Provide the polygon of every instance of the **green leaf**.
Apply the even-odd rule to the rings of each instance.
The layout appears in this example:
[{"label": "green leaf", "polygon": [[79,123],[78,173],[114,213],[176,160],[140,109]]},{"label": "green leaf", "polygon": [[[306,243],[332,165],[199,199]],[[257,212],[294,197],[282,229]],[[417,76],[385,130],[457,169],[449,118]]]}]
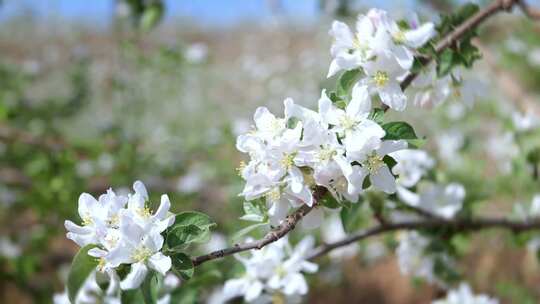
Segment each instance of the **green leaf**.
[{"label": "green leaf", "polygon": [[260,227],[266,226],[269,224],[266,222],[262,222],[264,223],[258,223],[245,227],[234,234],[232,237],[233,240],[238,240],[243,237],[243,236]]},{"label": "green leaf", "polygon": [[361,74],[361,72],[358,68],[353,70],[345,71],[338,79],[336,92],[337,96],[344,98],[349,96],[349,93],[353,85],[354,85]]},{"label": "green leaf", "polygon": [[342,204],[331,195],[326,195],[320,202],[323,206],[332,209],[336,209],[342,207]]},{"label": "green leaf", "polygon": [[150,6],[144,10],[144,12],[141,17],[140,24],[142,30],[147,31],[148,31],[155,27],[159,22],[162,18],[163,14],[163,5],[162,5],[158,3]]},{"label": "green leaf", "polygon": [[154,271],[150,271],[147,275],[141,286],[141,290],[145,304],[153,304],[157,303],[159,291],[161,287],[161,280],[159,275]]},{"label": "green leaf", "polygon": [[450,49],[445,49],[440,55],[437,59],[437,75],[438,77],[442,77],[448,74],[452,69],[454,65],[454,51]]},{"label": "green leaf", "polygon": [[130,290],[123,290],[121,293],[121,303],[124,304],[135,304],[144,303],[144,300],[141,294],[141,290],[139,289],[132,289]]},{"label": "green leaf", "polygon": [[385,137],[382,139],[389,140],[395,140],[404,139],[408,140],[413,139],[417,139],[417,137],[412,126],[405,122],[401,121],[395,122],[390,122],[383,125],[382,126],[386,133]]},{"label": "green leaf", "polygon": [[182,212],[177,214],[175,218],[175,223],[171,228],[178,226],[183,226],[194,225],[201,229],[214,227],[216,225],[209,216],[203,213],[194,211],[188,211]]},{"label": "green leaf", "polygon": [[172,260],[172,269],[177,275],[181,276],[184,280],[188,280],[193,276],[194,272],[194,266],[190,257],[184,253],[179,252],[174,254],[170,256]]},{"label": "green leaf", "polygon": [[253,200],[255,201],[245,201],[243,204],[243,209],[245,214],[241,217],[240,218],[240,219],[248,221],[258,222],[262,222],[266,220],[267,217],[266,213],[266,209],[263,201],[257,200]]},{"label": "green leaf", "polygon": [[361,213],[361,208],[360,208],[362,204],[359,202],[357,203],[351,203],[348,208],[344,208],[340,211],[340,215],[342,223],[343,228],[348,234],[357,230],[362,226],[363,222],[363,217]]},{"label": "green leaf", "polygon": [[202,229],[195,225],[191,224],[185,226],[176,226],[167,232],[166,237],[167,246],[173,250],[181,249],[185,245],[193,243],[203,243],[208,242],[211,236],[210,230],[206,227]]},{"label": "green leaf", "polygon": [[383,158],[383,162],[387,165],[390,170],[397,164],[397,161],[395,159],[388,155],[385,155]]},{"label": "green leaf", "polygon": [[95,245],[87,245],[79,250],[79,251],[74,258],[68,275],[67,286],[68,296],[71,302],[74,303],[80,288],[88,277],[91,272],[95,270],[98,263],[97,259],[93,257],[88,255],[89,250],[95,247]]},{"label": "green leaf", "polygon": [[372,112],[370,113],[368,117],[369,119],[374,121],[379,124],[383,124],[384,116],[384,110],[380,108],[374,108]]}]

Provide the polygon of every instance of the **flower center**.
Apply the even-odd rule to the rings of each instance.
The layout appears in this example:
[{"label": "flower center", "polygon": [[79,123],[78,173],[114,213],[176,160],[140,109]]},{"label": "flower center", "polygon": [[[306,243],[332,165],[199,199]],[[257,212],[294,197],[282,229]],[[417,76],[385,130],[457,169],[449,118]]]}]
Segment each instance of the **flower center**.
[{"label": "flower center", "polygon": [[387,83],[389,81],[389,77],[387,72],[382,71],[378,71],[374,74],[373,79],[374,81],[376,86],[379,87],[384,87]]},{"label": "flower center", "polygon": [[98,263],[97,267],[98,271],[103,271],[105,267],[106,263],[105,257],[104,259],[103,257],[101,258],[95,259],[99,262]]},{"label": "flower center", "polygon": [[143,245],[134,250],[132,257],[136,262],[143,262],[147,260],[151,255],[152,257],[152,251],[148,248]]},{"label": "flower center", "polygon": [[136,213],[140,216],[144,218],[149,218],[151,215],[151,209],[146,206],[142,208],[137,208]]},{"label": "flower center", "polygon": [[364,57],[366,57],[366,55],[369,49],[369,45],[363,40],[359,33],[357,33],[353,39],[353,49],[359,51],[361,56]]},{"label": "flower center", "polygon": [[348,115],[346,114],[339,117],[339,122],[341,125],[345,130],[349,130],[355,127],[357,123],[357,121]]},{"label": "flower center", "polygon": [[405,43],[406,39],[404,32],[400,30],[401,31],[397,31],[399,32],[394,33],[393,38],[394,43],[398,44],[399,45]]},{"label": "flower center", "polygon": [[273,189],[268,192],[267,192],[265,196],[266,196],[267,200],[272,201],[276,201],[280,199],[281,197],[281,192],[279,188],[280,187],[274,187]]},{"label": "flower center", "polygon": [[114,214],[108,218],[107,222],[106,222],[108,226],[113,228],[118,227],[120,220],[120,219],[118,214]]},{"label": "flower center", "polygon": [[368,157],[365,163],[365,164],[368,168],[370,172],[376,172],[385,164],[383,160],[383,157],[378,155],[374,153]]},{"label": "flower center", "polygon": [[334,181],[332,186],[336,192],[343,193],[343,192],[347,192],[348,184],[347,179],[343,176],[340,177]]},{"label": "flower center", "polygon": [[90,215],[91,214],[86,214],[86,215],[82,217],[82,222],[83,226],[93,225],[93,221]]},{"label": "flower center", "polygon": [[327,147],[322,149],[318,152],[318,157],[319,161],[323,162],[327,162],[331,160],[337,153],[335,150]]},{"label": "flower center", "polygon": [[281,160],[281,165],[288,170],[289,169],[294,165],[294,158],[296,157],[296,153],[292,152],[294,153],[284,153],[284,155],[282,159]]}]

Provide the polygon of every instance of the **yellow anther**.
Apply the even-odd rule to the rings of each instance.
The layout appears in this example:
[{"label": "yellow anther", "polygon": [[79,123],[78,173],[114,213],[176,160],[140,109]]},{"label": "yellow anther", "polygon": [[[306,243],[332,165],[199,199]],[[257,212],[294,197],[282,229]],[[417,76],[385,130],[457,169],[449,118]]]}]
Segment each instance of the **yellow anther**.
[{"label": "yellow anther", "polygon": [[378,71],[373,75],[373,79],[377,87],[382,87],[386,85],[389,80],[389,78],[388,73],[387,73],[383,71]]},{"label": "yellow anther", "polygon": [[244,161],[240,161],[239,165],[236,169],[238,175],[241,176],[242,176],[242,174],[247,165],[246,164]]},{"label": "yellow anther", "polygon": [[271,201],[276,201],[280,199],[281,197],[281,190],[277,187],[273,188],[273,189],[266,193],[266,198]]},{"label": "yellow anther", "polygon": [[352,118],[348,115],[347,116],[346,114],[339,117],[339,122],[342,127],[346,130],[349,130],[355,127],[357,123],[357,121]]},{"label": "yellow anther", "polygon": [[385,164],[383,160],[383,157],[378,155],[374,153],[368,157],[365,164],[368,168],[370,172],[376,172]]},{"label": "yellow anther", "polygon": [[294,164],[294,158],[296,157],[296,153],[292,153],[288,154],[284,154],[283,158],[281,160],[281,165],[287,169],[287,170],[291,168]]},{"label": "yellow anther", "polygon": [[330,161],[337,153],[336,150],[329,148],[324,148],[319,151],[317,156],[318,156],[319,161],[326,162]]},{"label": "yellow anther", "polygon": [[151,216],[151,209],[146,206],[142,208],[136,208],[138,209],[136,211],[138,215],[144,218],[147,218]]},{"label": "yellow anther", "polygon": [[132,257],[135,261],[139,262],[143,262],[147,260],[151,255],[152,257],[152,251],[146,247],[145,246],[141,246],[134,250]]},{"label": "yellow anther", "polygon": [[397,44],[401,44],[405,43],[406,39],[405,33],[401,30],[393,34],[393,41]]}]

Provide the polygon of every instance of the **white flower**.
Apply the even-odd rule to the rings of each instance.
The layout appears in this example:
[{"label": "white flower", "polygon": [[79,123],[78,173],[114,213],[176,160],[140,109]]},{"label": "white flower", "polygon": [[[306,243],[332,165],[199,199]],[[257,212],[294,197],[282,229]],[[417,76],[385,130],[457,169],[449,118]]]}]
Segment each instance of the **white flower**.
[{"label": "white flower", "polygon": [[398,184],[404,187],[412,187],[425,175],[427,170],[431,169],[436,162],[429,156],[427,152],[422,150],[405,149],[388,154],[397,161],[396,165],[392,168],[392,172],[400,177],[397,180]]},{"label": "white flower", "polygon": [[363,177],[369,176],[371,183],[375,188],[390,194],[396,192],[396,181],[383,159],[388,154],[403,149],[407,148],[407,143],[402,140],[388,140],[381,142],[373,140],[366,145],[365,150],[352,156],[351,159],[358,161],[362,165],[361,169],[361,173]]},{"label": "white flower", "polygon": [[341,70],[349,70],[357,68],[372,58],[374,53],[372,47],[377,44],[375,35],[376,31],[375,27],[371,20],[367,16],[359,15],[356,24],[356,32],[354,35],[347,25],[338,21],[334,21],[331,29],[329,33],[335,40],[331,48],[331,52],[333,59],[331,63],[327,77],[331,77]]},{"label": "white flower", "polygon": [[266,246],[258,251],[252,251],[249,258],[238,255],[235,257],[240,260],[245,268],[245,272],[241,277],[228,280],[225,284],[223,290],[223,300],[227,300],[242,296],[246,302],[259,303],[270,303],[271,298],[274,296],[280,297],[285,296],[288,300],[297,299],[297,296],[306,294],[308,287],[302,272],[312,273],[318,269],[317,265],[305,260],[305,256],[312,250],[314,242],[313,238],[309,237],[299,243],[294,250],[290,250],[286,238],[281,239],[273,243]]},{"label": "white flower", "polygon": [[500,134],[496,134],[492,136],[487,140],[486,151],[488,154],[495,162],[499,171],[505,174],[509,174],[512,170],[512,159],[519,154],[519,147],[515,143],[514,138],[514,134],[510,132],[506,132],[501,136]]},{"label": "white flower", "polygon": [[415,78],[411,84],[411,88],[415,94],[413,100],[414,105],[422,107],[429,106],[438,106],[447,100],[452,95],[452,77],[448,75],[441,78],[437,76],[435,65],[429,65],[426,70],[421,73]]},{"label": "white flower", "polygon": [[[346,237],[346,234],[343,228],[343,225],[338,213],[334,213],[326,219],[321,229],[322,238],[325,243],[332,243],[340,240]],[[337,248],[329,253],[330,258],[335,260],[339,260],[343,258],[347,258],[356,255],[358,248],[357,244],[354,243],[349,245]]]},{"label": "white flower", "polygon": [[459,288],[450,290],[445,298],[433,301],[432,304],[498,304],[499,302],[497,299],[489,297],[488,295],[482,294],[477,295],[473,294],[469,285],[465,283],[461,283]]},{"label": "white flower", "polygon": [[390,39],[387,42],[387,47],[386,51],[393,55],[396,59],[398,63],[402,68],[407,70],[411,68],[413,63],[414,57],[412,50],[421,47],[428,41],[435,36],[436,32],[433,23],[426,23],[416,28],[407,29],[403,29],[398,26],[397,22],[388,17],[386,12],[379,13],[381,20],[381,25],[388,31]]},{"label": "white flower", "polygon": [[459,164],[461,161],[461,157],[459,154],[459,150],[463,147],[464,143],[464,139],[463,134],[458,130],[454,129],[440,135],[434,139],[436,139],[436,143],[438,148],[439,156],[444,162],[451,164]]},{"label": "white flower", "polygon": [[367,86],[358,84],[353,87],[352,94],[352,98],[345,110],[340,109],[333,105],[331,101],[326,95],[325,91],[321,92],[321,97],[319,101],[319,112],[323,121],[326,123],[334,126],[331,130],[337,133],[339,136],[344,137],[343,141],[347,152],[352,152],[362,150],[367,141],[374,137],[379,139],[385,136],[384,130],[376,123],[368,118],[371,108],[371,100],[367,90]]},{"label": "white flower", "polygon": [[161,232],[174,223],[174,216],[168,212],[171,204],[167,195],[162,195],[160,205],[153,215],[147,203],[149,198],[146,188],[141,181],[136,181],[133,186],[135,193],[129,195],[129,197],[126,209],[122,209],[120,213],[128,213],[130,218],[132,219],[145,229],[149,226],[160,226],[156,228]]},{"label": "white flower", "polygon": [[399,198],[406,204],[419,208],[447,219],[451,219],[462,207],[465,196],[465,189],[461,184],[453,183],[446,185],[441,185],[425,182],[427,183],[421,183],[418,187],[418,194],[415,193],[400,186],[397,191]]},{"label": "white flower", "polygon": [[119,224],[119,210],[126,206],[127,198],[123,196],[117,196],[110,188],[106,194],[101,195],[98,201],[88,193],[83,193],[79,198],[79,202],[78,211],[79,215],[82,220],[82,227],[69,220],[65,221],[65,226],[68,232],[66,237],[76,242],[79,246],[83,247],[89,244],[97,244],[105,240],[111,229],[117,228]]},{"label": "white flower", "polygon": [[303,295],[307,294],[308,288],[307,283],[304,277],[303,273],[315,273],[318,269],[318,265],[305,260],[305,258],[309,252],[313,250],[314,242],[315,242],[313,236],[306,236],[294,249],[288,259],[278,265],[273,274],[268,281],[268,287],[274,290],[278,290],[287,296],[298,295]]},{"label": "white flower", "polygon": [[133,219],[126,214],[123,214],[122,223],[120,229],[122,236],[118,247],[104,255],[104,251],[96,248],[90,250],[89,255],[103,258],[114,267],[116,267],[121,264],[131,264],[131,271],[120,284],[121,289],[133,289],[139,287],[145,278],[149,268],[153,269],[164,276],[171,267],[171,259],[160,252],[164,242],[163,236],[160,233],[164,231],[151,226],[142,227]]},{"label": "white flower", "polygon": [[515,127],[517,131],[528,131],[538,127],[540,124],[538,115],[535,112],[529,111],[525,113],[515,112],[512,115],[512,119]]},{"label": "white flower", "polygon": [[429,244],[429,240],[415,231],[400,234],[399,241],[399,245],[396,251],[400,270],[403,274],[425,279],[429,282],[445,286],[444,283],[437,278],[434,272],[435,258],[439,258],[441,261],[452,262],[446,254],[427,254],[426,249]]},{"label": "white flower", "polygon": [[407,98],[400,86],[400,81],[408,71],[405,70],[399,65],[395,57],[391,56],[386,53],[383,53],[378,55],[376,59],[365,64],[364,69],[366,77],[359,82],[369,87],[370,93],[374,93],[378,94],[382,102],[391,108],[397,111],[402,111],[406,108],[407,102]]},{"label": "white flower", "polygon": [[9,237],[5,236],[0,236],[0,257],[5,257],[9,259],[19,257],[21,254],[21,247],[16,243],[12,241]]}]

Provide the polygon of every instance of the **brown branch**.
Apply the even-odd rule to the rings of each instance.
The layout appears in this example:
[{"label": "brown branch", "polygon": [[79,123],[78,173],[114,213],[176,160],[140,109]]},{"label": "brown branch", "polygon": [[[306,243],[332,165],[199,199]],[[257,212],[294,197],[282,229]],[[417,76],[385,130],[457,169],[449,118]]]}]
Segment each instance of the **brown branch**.
[{"label": "brown branch", "polygon": [[232,247],[219,250],[197,257],[192,260],[194,266],[197,266],[205,262],[231,255],[241,252],[254,249],[260,249],[269,244],[278,240],[286,235],[295,228],[299,221],[314,208],[315,208],[322,197],[327,193],[327,189],[323,187],[317,186],[313,192],[313,207],[309,207],[308,205],[303,205],[288,216],[287,217],[282,224],[268,232],[263,238],[255,241],[241,244],[236,244]]},{"label": "brown branch", "polygon": [[474,219],[463,219],[447,220],[437,219],[417,220],[394,223],[388,223],[384,225],[378,225],[352,234],[339,241],[322,245],[314,250],[306,259],[312,260],[324,255],[335,249],[348,245],[367,238],[373,236],[389,232],[401,230],[414,230],[440,228],[448,228],[458,232],[471,231],[475,231],[484,229],[497,228],[510,230],[514,233],[540,229],[540,219],[528,221],[517,221],[501,218],[478,218]]},{"label": "brown branch", "polygon": [[[313,209],[311,207],[304,205],[298,209],[287,217],[283,224],[274,229],[267,234],[262,239],[248,243],[240,244],[197,257],[192,260],[193,264],[197,266],[205,262],[252,249],[260,249],[269,244],[276,241],[284,236],[294,229],[297,223],[307,214]],[[492,3],[465,21],[440,41],[435,47],[436,53],[440,53],[446,48],[451,46],[470,30],[474,28],[489,17],[500,11],[509,9],[520,0],[497,0]],[[407,76],[401,84],[402,90],[405,90],[417,76],[416,72]],[[324,188],[318,186],[314,191],[314,201],[317,202],[328,191]],[[427,57],[421,57],[420,60],[423,65],[430,63],[433,58]],[[384,112],[388,110],[388,106],[383,105]]]},{"label": "brown branch", "polygon": [[[461,24],[437,43],[434,49],[436,54],[440,54],[441,52],[455,44],[459,39],[471,30],[477,27],[481,23],[490,17],[501,11],[506,11],[511,9],[515,5],[523,2],[519,0],[497,0],[479,11]],[[400,86],[403,91],[415,80],[419,73],[411,73],[401,82]],[[428,65],[433,59],[432,57],[422,57],[418,59],[422,66]],[[386,111],[390,108],[384,104],[382,109]]]}]

